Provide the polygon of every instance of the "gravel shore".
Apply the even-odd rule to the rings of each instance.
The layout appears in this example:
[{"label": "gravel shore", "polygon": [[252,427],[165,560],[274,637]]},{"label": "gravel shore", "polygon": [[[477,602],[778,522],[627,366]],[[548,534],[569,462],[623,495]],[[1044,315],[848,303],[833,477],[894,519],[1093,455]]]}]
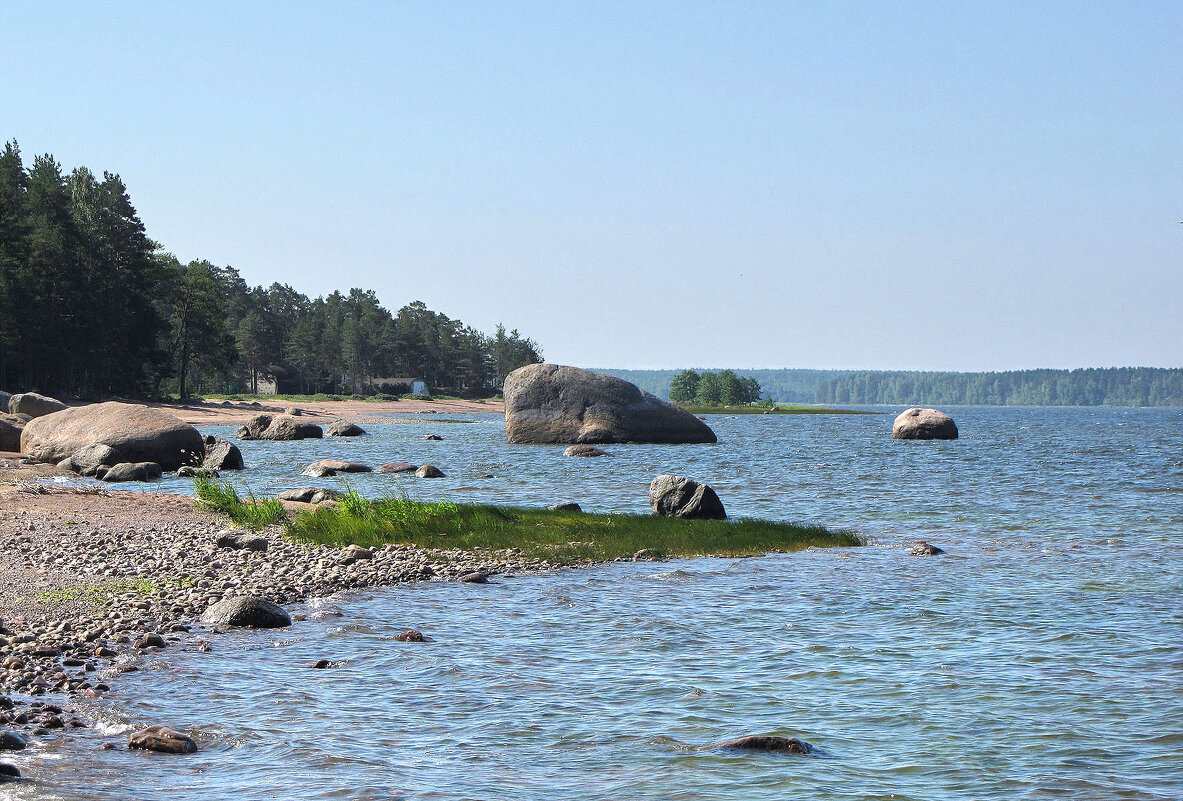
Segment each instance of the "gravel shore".
[{"label": "gravel shore", "polygon": [[[220,548],[215,541],[230,526],[223,516],[196,508],[192,497],[137,491],[90,491],[22,482],[11,470],[0,488],[0,712],[0,725],[24,728],[35,737],[51,730],[89,724],[71,711],[70,697],[98,697],[108,691],[121,672],[133,671],[144,652],[177,647],[208,649],[205,638],[218,632],[196,622],[208,606],[226,597],[258,595],[283,605],[344,590],[423,580],[455,580],[473,572],[516,573],[552,568],[547,562],[522,559],[507,551],[489,555],[388,545],[360,558],[355,551],[291,542],[279,526],[259,532],[269,541],[265,551]],[[22,697],[53,695],[51,704]]]}]

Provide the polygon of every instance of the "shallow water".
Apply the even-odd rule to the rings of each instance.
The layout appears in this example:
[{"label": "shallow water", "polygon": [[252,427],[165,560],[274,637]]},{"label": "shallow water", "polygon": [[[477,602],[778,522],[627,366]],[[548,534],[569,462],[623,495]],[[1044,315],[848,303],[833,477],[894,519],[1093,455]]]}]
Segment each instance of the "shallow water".
[{"label": "shallow water", "polygon": [[[684,799],[1179,799],[1183,794],[1178,754],[1183,737],[1183,412],[1176,410],[970,408],[954,410],[963,438],[954,442],[891,441],[891,416],[710,418],[721,440],[717,446],[611,446],[607,459],[565,459],[559,447],[507,447],[500,418],[367,426],[374,435],[357,441],[242,444],[250,469],[237,479],[260,495],[293,485],[339,486],[339,481],[298,478],[299,468],[318,458],[436,463],[450,477],[433,481],[404,476],[353,476],[359,491],[535,505],[573,499],[593,511],[645,511],[647,481],[658,472],[683,473],[712,483],[732,513],[850,527],[872,538],[874,545],[740,560],[704,559],[628,564],[499,579],[496,585],[425,583],[313,601],[309,620],[281,632],[237,632],[216,638],[211,654],[166,649],[143,672],[121,676],[113,696],[90,707],[104,725],[13,758],[32,780],[0,790],[17,798]],[[203,750],[187,758],[97,749],[145,723],[164,723],[192,732]],[[802,737],[818,748],[815,758],[690,749],[749,732]],[[950,552],[939,558],[909,558],[902,547],[910,539],[928,539]],[[400,643],[392,637],[407,627],[420,628],[434,643]],[[338,668],[312,671],[303,665],[321,658],[344,660]]]}]

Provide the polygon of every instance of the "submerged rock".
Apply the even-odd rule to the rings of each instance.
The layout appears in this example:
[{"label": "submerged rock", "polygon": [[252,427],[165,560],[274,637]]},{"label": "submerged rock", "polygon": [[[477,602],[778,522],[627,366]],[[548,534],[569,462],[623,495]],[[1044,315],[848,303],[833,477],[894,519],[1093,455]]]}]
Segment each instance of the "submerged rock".
[{"label": "submerged rock", "polygon": [[397,635],[396,635],[394,639],[401,642],[416,642],[420,643],[427,642],[431,642],[430,638],[425,637],[420,631],[412,629],[408,629]]},{"label": "submerged rock", "polygon": [[807,755],[813,753],[813,746],[808,743],[797,738],[789,738],[778,736],[745,736],[701,747],[696,750],[732,749],[749,750],[776,753]]},{"label": "submerged rock", "polygon": [[161,726],[157,725],[148,727],[129,735],[128,749],[140,749],[163,753],[180,754],[196,753],[199,749],[193,739],[186,734]]},{"label": "submerged rock", "polygon": [[387,474],[395,473],[412,472],[417,470],[418,466],[405,462],[393,462],[382,465],[375,470],[376,473]]},{"label": "submerged rock", "polygon": [[429,464],[420,467],[415,470],[415,475],[420,478],[435,478],[446,477],[443,472],[433,465]]},{"label": "submerged rock", "polygon": [[908,548],[907,553],[914,556],[933,556],[946,553],[943,549],[930,544],[925,541],[920,541]]},{"label": "submerged rock", "polygon": [[685,518],[700,519],[723,519],[727,517],[724,507],[714,490],[707,485],[681,476],[662,474],[653,479],[650,486],[649,497],[652,510],[655,514]]},{"label": "submerged rock", "polygon": [[893,438],[915,440],[942,439],[946,440],[957,439],[959,434],[956,424],[949,415],[936,409],[924,408],[911,408],[900,414],[895,420],[893,426]]},{"label": "submerged rock", "polygon": [[333,476],[339,473],[349,473],[372,472],[372,468],[364,464],[335,460],[320,460],[309,465],[302,471],[302,475],[313,477],[326,477]]},{"label": "submerged rock", "polygon": [[610,455],[605,451],[592,445],[581,444],[569,446],[564,452],[564,456],[575,457],[596,457]]},{"label": "submerged rock", "polygon": [[507,438],[509,443],[589,443],[622,442],[676,443],[715,443],[717,439],[713,431],[693,415],[640,389],[627,381],[587,370],[550,364],[533,364],[515,370],[505,379],[504,391]]}]

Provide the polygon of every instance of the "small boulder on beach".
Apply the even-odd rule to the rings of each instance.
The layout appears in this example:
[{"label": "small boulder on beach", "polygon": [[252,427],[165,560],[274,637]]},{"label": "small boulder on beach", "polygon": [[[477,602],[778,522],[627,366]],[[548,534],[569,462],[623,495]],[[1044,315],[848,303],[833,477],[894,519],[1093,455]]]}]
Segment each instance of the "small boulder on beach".
[{"label": "small boulder on beach", "polygon": [[208,607],[201,617],[203,622],[216,625],[241,626],[252,626],[258,628],[278,628],[290,626],[292,621],[287,611],[270,600],[257,596],[243,596],[224,599]]},{"label": "small boulder on beach", "polygon": [[726,512],[718,496],[710,486],[681,476],[664,474],[653,479],[650,486],[649,497],[652,510],[654,514],[692,519],[726,519]]},{"label": "small boulder on beach", "polygon": [[935,439],[948,440],[957,439],[959,435],[957,426],[949,415],[936,409],[915,407],[902,412],[895,420],[893,426],[893,438],[909,440],[928,440]]},{"label": "small boulder on beach", "polygon": [[186,734],[156,724],[129,735],[128,748],[145,750],[163,753],[178,754],[188,754],[197,752],[198,748],[193,739]]},{"label": "small boulder on beach", "polygon": [[217,535],[215,542],[218,547],[236,550],[245,550],[259,552],[265,552],[268,548],[268,540],[264,537],[247,532],[230,529],[225,529]]},{"label": "small boulder on beach", "polygon": [[282,491],[276,495],[278,500],[317,504],[332,500],[340,499],[340,493],[330,489],[306,487],[307,488],[295,488]]},{"label": "small boulder on beach", "polygon": [[200,460],[205,451],[202,435],[193,427],[164,410],[116,401],[71,408],[31,420],[23,430],[21,444],[23,452],[41,461],[57,463],[94,444],[106,445],[120,455],[120,461],[131,463],[154,462],[169,472]]},{"label": "small boulder on beach", "polygon": [[581,506],[577,503],[568,501],[547,506],[547,509],[551,511],[561,511],[580,512],[582,511]]},{"label": "small boulder on beach", "polygon": [[141,462],[133,463],[123,462],[104,469],[100,468],[95,475],[102,480],[110,483],[134,481],[144,482],[159,479],[162,475],[162,466],[154,462]]}]

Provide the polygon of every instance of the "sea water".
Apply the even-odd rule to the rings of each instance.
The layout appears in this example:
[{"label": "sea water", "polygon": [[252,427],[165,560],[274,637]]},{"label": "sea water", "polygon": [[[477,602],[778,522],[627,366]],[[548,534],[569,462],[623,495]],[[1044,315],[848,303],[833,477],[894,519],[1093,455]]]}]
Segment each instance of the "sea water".
[{"label": "sea water", "polygon": [[[239,443],[250,468],[233,479],[242,491],[265,495],[290,486],[345,486],[345,479],[302,479],[301,467],[319,458],[437,464],[448,478],[425,480],[403,475],[353,475],[347,484],[363,493],[535,506],[574,499],[590,512],[647,511],[646,485],[658,472],[680,473],[711,483],[732,514],[853,528],[872,544],[756,558],[627,563],[495,579],[492,585],[427,582],[316,599],[296,609],[310,618],[282,631],[238,631],[214,637],[210,654],[172,648],[153,655],[140,672],[120,676],[111,695],[84,707],[100,724],[11,757],[31,779],[0,791],[19,799],[933,799],[1180,799],[1183,791],[1183,412],[1177,409],[953,408],[962,439],[946,442],[900,442],[890,437],[892,415],[710,417],[720,444],[688,446],[613,445],[605,458],[567,458],[560,447],[506,445],[501,418],[489,416],[366,425],[371,435],[357,440]],[[202,749],[191,757],[99,749],[136,727],[157,722],[190,732]],[[696,748],[747,733],[800,737],[816,747],[809,757]],[[904,549],[919,538],[946,549],[944,557],[912,557]],[[392,639],[407,627],[421,630],[434,641],[408,644]],[[342,663],[324,671],[305,667],[319,658]],[[159,489],[183,492],[189,484],[173,480]]]}]

